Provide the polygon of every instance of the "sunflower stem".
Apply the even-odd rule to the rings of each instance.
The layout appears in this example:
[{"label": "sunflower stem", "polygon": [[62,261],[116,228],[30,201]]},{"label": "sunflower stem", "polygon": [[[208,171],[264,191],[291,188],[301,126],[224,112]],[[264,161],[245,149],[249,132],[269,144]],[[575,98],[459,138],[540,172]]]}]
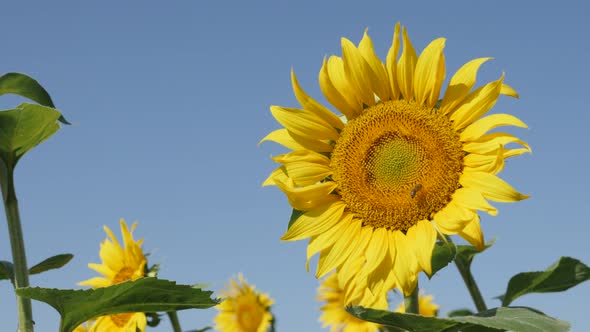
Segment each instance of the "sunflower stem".
[{"label": "sunflower stem", "polygon": [[461,255],[456,255],[454,260],[456,265],[471,296],[478,311],[479,312],[486,311],[487,307],[477,284],[470,270],[470,266],[466,261]]},{"label": "sunflower stem", "polygon": [[408,313],[419,314],[419,288],[417,284],[415,288],[413,291],[410,295],[404,297],[405,312]]},{"label": "sunflower stem", "polygon": [[[29,286],[29,274],[27,265],[24,241],[17,198],[15,190],[13,177],[14,171],[13,167],[7,165],[2,161],[0,161],[1,166],[0,170],[1,174],[0,178],[3,198],[13,259],[14,272],[13,283],[15,289]],[[31,300],[21,297],[17,295],[18,332],[30,332],[34,331],[33,325]]]},{"label": "sunflower stem", "polygon": [[177,313],[176,311],[170,311],[172,312],[167,312],[167,314],[169,318],[174,332],[182,332],[182,328],[181,328]]}]

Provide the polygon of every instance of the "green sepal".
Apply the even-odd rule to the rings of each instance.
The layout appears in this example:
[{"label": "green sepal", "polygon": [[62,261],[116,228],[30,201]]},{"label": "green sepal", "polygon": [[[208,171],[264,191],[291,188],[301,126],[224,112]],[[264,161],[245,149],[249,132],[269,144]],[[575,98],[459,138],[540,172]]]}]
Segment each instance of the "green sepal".
[{"label": "green sepal", "polygon": [[204,309],[217,305],[220,301],[211,298],[212,292],[203,290],[186,285],[178,285],[172,281],[147,277],[107,287],[87,290],[70,290],[30,287],[17,289],[16,293],[20,296],[47,303],[59,312],[61,319],[59,332],[70,332],[82,323],[99,316],[130,312],[164,312],[188,309]]},{"label": "green sepal", "polygon": [[412,332],[446,332],[469,331],[503,331],[507,330],[523,332],[533,332],[544,331],[561,332],[569,331],[570,326],[568,322],[563,321],[547,316],[541,312],[531,308],[523,307],[503,307],[491,309],[470,316],[446,318],[430,317],[365,308],[358,307],[346,307],[347,311],[357,318],[379,324],[393,331],[397,331],[401,329]]},{"label": "green sepal", "polygon": [[[27,98],[47,107],[56,108],[49,94],[36,80],[24,74],[18,73],[8,73],[0,76],[0,96],[6,94],[15,94]],[[58,120],[65,124],[70,124],[61,114]]]},{"label": "green sepal", "polygon": [[10,280],[12,283],[14,279],[14,268],[13,263],[6,261],[0,261],[0,280]]},{"label": "green sepal", "polygon": [[15,109],[3,111],[0,111],[0,143],[0,157],[4,163],[6,169],[14,169],[18,161],[23,155],[42,142],[54,134],[60,127],[56,121],[61,116],[60,112],[52,108],[34,104],[23,103]]},{"label": "green sepal", "polygon": [[456,253],[456,249],[455,245],[451,242],[437,241],[433,250],[431,262],[432,274],[428,276],[430,280],[435,273],[445,267],[452,262],[455,257]]},{"label": "green sepal", "polygon": [[291,229],[290,228],[295,221],[301,216],[307,212],[305,211],[304,211],[293,209],[292,212],[287,229]]},{"label": "green sepal", "polygon": [[570,257],[561,257],[558,261],[550,266],[544,271],[519,273],[511,278],[508,284],[506,294],[496,297],[502,301],[502,306],[507,306],[520,296],[531,293],[539,293],[560,292],[566,290],[590,279],[590,268],[578,260]]},{"label": "green sepal", "polygon": [[29,269],[29,275],[38,274],[50,270],[60,268],[67,264],[73,257],[73,255],[68,253],[69,254],[64,254],[56,255],[46,259],[39,263]]}]

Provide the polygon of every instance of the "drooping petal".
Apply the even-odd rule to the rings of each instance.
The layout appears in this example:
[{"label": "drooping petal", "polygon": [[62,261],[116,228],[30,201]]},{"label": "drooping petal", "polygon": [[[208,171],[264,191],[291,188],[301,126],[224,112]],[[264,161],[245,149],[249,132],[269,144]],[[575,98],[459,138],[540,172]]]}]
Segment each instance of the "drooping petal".
[{"label": "drooping petal", "polygon": [[396,278],[398,288],[407,296],[411,294],[417,285],[417,281],[418,263],[412,247],[404,234],[399,231],[395,231],[394,234],[395,238],[396,254],[395,262],[393,270]]},{"label": "drooping petal", "polygon": [[317,183],[332,174],[333,170],[328,166],[307,162],[293,162],[285,165],[288,176],[292,178],[296,186],[306,186],[311,185]]},{"label": "drooping petal", "polygon": [[479,139],[483,135],[490,130],[502,126],[514,126],[524,128],[528,128],[526,124],[516,117],[508,114],[493,114],[480,119],[474,122],[470,126],[466,127],[464,131],[460,133],[460,138],[463,142],[475,140]]},{"label": "drooping petal", "polygon": [[445,78],[445,61],[443,52],[445,45],[445,38],[438,38],[430,43],[423,51],[417,61],[414,77],[414,96],[418,104],[422,105],[424,104],[431,108],[435,106],[438,100],[442,84]]},{"label": "drooping petal", "polygon": [[462,186],[469,188],[473,188],[480,191],[484,198],[498,202],[514,202],[526,199],[531,196],[520,194],[510,185],[495,175],[483,172],[465,172],[460,178],[459,180]]},{"label": "drooping petal", "polygon": [[428,275],[432,274],[431,262],[432,258],[432,253],[436,241],[437,233],[430,221],[426,220],[421,220],[413,227],[410,229],[415,229],[415,239],[414,248],[418,263],[422,270],[424,270]]},{"label": "drooping petal", "polygon": [[403,42],[403,47],[402,54],[397,65],[397,81],[403,98],[409,101],[414,98],[413,87],[414,74],[417,61],[418,60],[416,52],[412,45],[405,28],[402,28]]},{"label": "drooping petal", "polygon": [[332,227],[320,234],[311,237],[310,241],[307,248],[307,255],[306,268],[309,273],[309,263],[311,258],[318,253],[329,248],[334,245],[335,241],[338,239],[338,235],[341,234],[348,225],[350,216],[347,215],[342,218],[342,222],[337,223]]},{"label": "drooping petal", "polygon": [[315,100],[305,93],[305,92],[300,86],[296,78],[294,71],[292,69],[291,73],[291,77],[293,88],[294,93],[297,99],[303,108],[312,112],[327,123],[333,127],[339,129],[343,129],[344,125],[340,119],[333,113]]},{"label": "drooping petal", "polygon": [[281,238],[281,240],[288,241],[293,241],[311,237],[321,233],[332,227],[340,221],[344,212],[345,204],[340,201],[336,201],[331,204],[322,206],[316,209],[308,211],[298,218]]},{"label": "drooping petal", "polygon": [[502,84],[501,91],[499,92],[503,95],[505,95],[516,98],[519,98],[519,94],[511,87],[505,84]]},{"label": "drooping petal", "polygon": [[352,222],[352,216],[351,214],[347,220],[348,225],[340,235],[325,257],[319,265],[316,274],[316,278],[320,278],[332,270],[340,266],[345,259],[351,254],[351,246],[353,246],[358,239],[361,229],[361,221]]},{"label": "drooping petal", "polygon": [[471,188],[459,188],[453,195],[453,201],[458,202],[455,204],[471,209],[475,209],[487,212],[488,213],[493,216],[497,215],[498,212],[496,208],[490,205],[479,191]]},{"label": "drooping petal", "polygon": [[272,156],[272,160],[278,163],[285,164],[296,162],[307,162],[326,166],[330,166],[330,159],[324,155],[308,150],[301,150],[299,151],[295,151],[273,157]]},{"label": "drooping petal", "polygon": [[385,256],[385,253],[389,250],[388,247],[387,230],[383,228],[374,228],[373,233],[366,249],[365,254],[367,260],[363,270],[367,273],[370,273],[377,268]]},{"label": "drooping petal", "polygon": [[474,212],[470,209],[459,205],[451,201],[447,206],[435,214],[433,220],[437,228],[443,233],[449,235],[456,234],[465,227],[466,224],[473,218]]},{"label": "drooping petal", "polygon": [[460,236],[466,240],[480,251],[483,250],[485,245],[483,232],[482,232],[480,224],[480,220],[479,215],[475,214],[473,219],[465,226],[462,231],[458,232],[459,236]]},{"label": "drooping petal", "polygon": [[441,103],[440,109],[443,114],[448,114],[452,112],[458,104],[462,102],[472,89],[476,81],[476,77],[480,66],[492,58],[479,58],[470,61],[462,66],[452,77],[447,88]]},{"label": "drooping petal", "polygon": [[386,67],[389,78],[389,82],[391,90],[391,99],[395,100],[399,99],[400,95],[400,90],[399,85],[397,79],[397,61],[400,45],[399,37],[400,27],[400,23],[398,22],[395,27],[392,45],[389,50],[386,59]]}]

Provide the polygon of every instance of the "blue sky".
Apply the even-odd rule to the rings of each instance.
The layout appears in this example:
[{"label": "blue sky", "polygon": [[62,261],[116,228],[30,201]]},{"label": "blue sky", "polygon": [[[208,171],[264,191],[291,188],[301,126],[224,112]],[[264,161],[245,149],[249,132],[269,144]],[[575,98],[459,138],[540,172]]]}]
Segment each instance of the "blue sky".
[{"label": "blue sky", "polygon": [[[486,238],[497,238],[496,245],[474,262],[474,273],[490,307],[500,304],[492,298],[504,292],[508,277],[522,271],[543,269],[565,254],[590,264],[590,223],[587,216],[590,154],[587,126],[590,120],[587,101],[590,73],[587,39],[590,24],[585,14],[589,10],[581,2],[567,6],[536,3],[533,7],[517,2],[502,1],[476,6],[468,1],[423,3],[339,1],[274,1],[184,1],[180,2],[133,1],[6,3],[0,15],[3,37],[0,65],[2,72],[24,72],[38,79],[49,91],[56,105],[72,123],[22,159],[15,174],[30,265],[56,253],[72,252],[76,258],[63,269],[30,278],[34,286],[69,288],[95,275],[85,264],[99,261],[98,248],[104,237],[103,224],[118,232],[118,218],[139,222],[135,237],[145,238],[144,249],[150,253],[150,263],[162,263],[161,277],[188,284],[209,282],[216,291],[231,277],[242,271],[247,279],[274,298],[279,331],[321,331],[316,297],[317,280],[305,270],[305,241],[285,243],[278,240],[286,228],[291,209],[279,189],[259,186],[276,165],[268,158],[283,151],[272,143],[256,146],[268,132],[279,127],[269,112],[269,105],[298,106],[290,87],[289,71],[294,68],[305,91],[323,101],[316,77],[324,55],[340,54],[340,36],[358,42],[367,27],[380,57],[384,58],[391,41],[395,22],[405,24],[417,51],[439,36],[446,37],[447,77],[471,58],[489,56],[496,58],[483,66],[478,79],[479,84],[496,79],[506,71],[506,81],[520,93],[520,100],[502,99],[494,110],[518,115],[530,128],[511,131],[531,144],[534,154],[510,160],[501,176],[532,198],[519,204],[500,204],[498,217],[482,216]],[[587,314],[590,282],[564,293],[526,296],[513,305],[534,306],[548,314],[572,322],[574,332],[590,330]],[[441,305],[443,311],[473,306],[455,268],[451,265],[421,286]],[[11,284],[0,282],[0,321],[9,329],[17,325]],[[56,331],[59,317],[47,304],[35,303],[34,314],[38,331]],[[210,325],[216,309],[179,313],[184,330]],[[0,227],[0,260],[11,260],[5,226]],[[13,107],[22,99],[2,96],[1,108]],[[167,320],[151,331],[170,331]],[[391,306],[402,300],[398,295]]]}]

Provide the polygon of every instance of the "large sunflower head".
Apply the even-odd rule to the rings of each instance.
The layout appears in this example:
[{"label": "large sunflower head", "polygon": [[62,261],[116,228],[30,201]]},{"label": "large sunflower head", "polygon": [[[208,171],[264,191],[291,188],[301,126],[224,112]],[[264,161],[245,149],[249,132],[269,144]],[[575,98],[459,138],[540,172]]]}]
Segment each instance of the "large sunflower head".
[{"label": "large sunflower head", "polygon": [[420,270],[430,274],[432,251],[438,234],[458,234],[478,248],[482,248],[484,241],[479,222],[478,210],[494,215],[498,212],[488,201],[513,202],[526,198],[497,176],[504,166],[505,159],[531,151],[529,145],[509,133],[489,131],[500,126],[527,127],[517,118],[508,114],[485,115],[493,107],[500,95],[517,97],[517,93],[504,82],[504,76],[473,90],[479,67],[491,58],[480,58],[468,62],[452,76],[442,96],[441,91],[446,74],[444,54],[445,38],[433,40],[418,56],[405,30],[398,23],[385,63],[375,55],[371,39],[366,32],[358,46],[342,38],[342,57],[332,56],[324,60],[319,76],[320,87],[325,97],[341,115],[330,110],[305,93],[292,72],[291,78],[295,95],[302,108],[271,106],[271,113],[284,128],[272,132],[262,140],[277,142],[293,151],[273,158],[280,165],[263,184],[276,185],[285,193],[292,207],[302,213],[281,239],[290,241],[310,238],[307,258],[319,253],[317,278],[360,257],[363,263],[351,278],[374,293],[388,290],[396,286],[407,296],[414,290]]},{"label": "large sunflower head", "polygon": [[353,304],[376,309],[387,309],[388,305],[385,291],[375,296],[366,288],[361,292],[362,296],[351,301],[345,302],[347,288],[345,284],[347,278],[346,273],[355,271],[349,268],[349,271],[341,270],[330,274],[322,281],[318,290],[318,301],[326,302],[320,309],[322,313],[320,320],[324,328],[330,326],[330,332],[375,332],[379,331],[380,325],[359,319],[347,312],[345,308],[348,304]]},{"label": "large sunflower head", "polygon": [[[122,218],[120,224],[123,241],[123,247],[119,242],[113,233],[108,227],[104,226],[104,229],[107,234],[107,239],[101,243],[100,250],[101,264],[88,263],[88,267],[103,275],[100,277],[95,277],[79,283],[79,285],[88,286],[95,288],[106,287],[130,280],[134,280],[145,276],[147,261],[141,248],[142,239],[135,241],[132,233],[137,224],[133,224],[130,231]],[[145,331],[147,323],[145,313],[123,313],[98,317],[92,326],[87,330],[99,332],[115,331],[126,332],[136,332],[136,330]]]},{"label": "large sunflower head", "polygon": [[240,273],[237,281],[232,279],[226,289],[221,292],[223,300],[216,308],[220,311],[214,319],[216,330],[223,332],[266,332],[271,325],[273,316],[270,310],[273,300],[266,294],[258,292],[253,285],[249,285]]}]

